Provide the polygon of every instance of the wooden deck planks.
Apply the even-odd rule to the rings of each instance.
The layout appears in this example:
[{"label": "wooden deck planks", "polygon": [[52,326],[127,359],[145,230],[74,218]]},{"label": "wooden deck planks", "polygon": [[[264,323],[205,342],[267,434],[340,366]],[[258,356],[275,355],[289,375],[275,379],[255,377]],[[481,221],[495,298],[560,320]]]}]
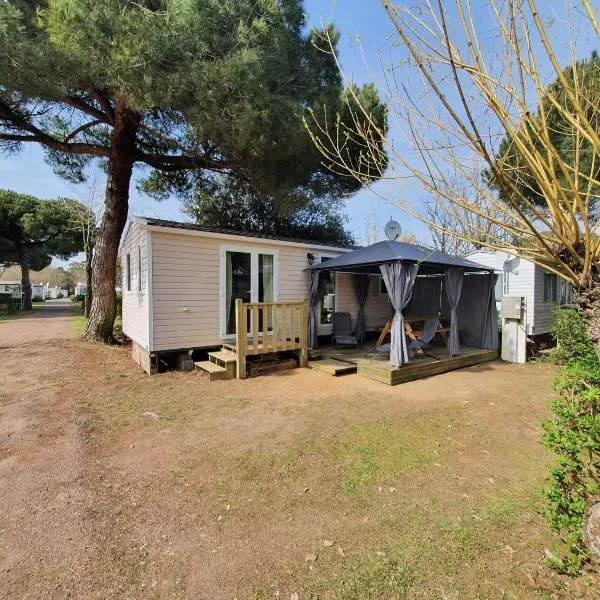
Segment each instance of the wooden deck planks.
[{"label": "wooden deck planks", "polygon": [[357,365],[344,362],[330,358],[325,358],[320,360],[309,361],[308,366],[312,368],[335,376],[343,374],[355,373],[357,370]]},{"label": "wooden deck planks", "polygon": [[365,377],[391,385],[395,385],[406,382],[436,375],[453,370],[497,360],[499,353],[495,350],[481,350],[477,352],[471,352],[455,357],[447,357],[440,360],[431,359],[413,362],[400,368],[394,368],[387,364],[378,364],[374,362],[366,363],[361,361],[358,365],[358,374]]}]

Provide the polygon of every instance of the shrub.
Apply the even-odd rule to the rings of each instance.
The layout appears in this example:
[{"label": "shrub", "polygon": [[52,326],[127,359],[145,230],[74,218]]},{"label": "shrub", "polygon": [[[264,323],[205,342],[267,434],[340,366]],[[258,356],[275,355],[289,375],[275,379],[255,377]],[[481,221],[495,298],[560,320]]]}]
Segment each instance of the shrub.
[{"label": "shrub", "polygon": [[45,299],[41,296],[37,295],[35,295],[31,297],[32,302],[44,302]]},{"label": "shrub", "polygon": [[573,309],[557,307],[553,312],[553,323],[551,331],[552,337],[557,341],[557,346],[552,350],[551,357],[554,363],[561,365],[565,365],[572,360],[583,358],[595,353],[593,345],[587,334],[584,324],[577,312]]},{"label": "shrub", "polygon": [[548,561],[549,565],[559,571],[571,575],[577,575],[589,557],[583,541],[582,530],[587,501],[599,493],[600,469],[600,363],[580,317],[575,310],[556,310],[552,334],[560,344],[553,357],[563,365],[553,385],[558,395],[548,402],[553,416],[542,424],[543,430],[542,444],[556,454],[556,460],[551,469],[549,486],[543,491],[547,501],[547,516],[552,528],[560,534],[562,545],[558,556]]},{"label": "shrub", "polygon": [[85,298],[85,295],[72,295],[68,298],[73,302],[84,302]]},{"label": "shrub", "polygon": [[122,296],[118,294],[116,297],[116,315],[118,316],[122,316]]}]

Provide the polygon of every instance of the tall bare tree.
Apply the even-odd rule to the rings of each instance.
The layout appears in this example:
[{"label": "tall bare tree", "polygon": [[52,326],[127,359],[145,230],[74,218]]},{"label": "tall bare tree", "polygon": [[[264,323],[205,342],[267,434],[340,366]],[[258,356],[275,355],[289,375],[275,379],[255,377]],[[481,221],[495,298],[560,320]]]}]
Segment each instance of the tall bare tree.
[{"label": "tall bare tree", "polygon": [[73,228],[79,232],[82,237],[83,245],[83,251],[85,255],[86,292],[84,306],[85,317],[89,318],[92,304],[93,286],[93,262],[94,250],[99,234],[104,204],[102,190],[96,179],[92,179],[88,184],[84,192],[78,194],[78,198],[81,208],[73,216]]},{"label": "tall bare tree", "polygon": [[[382,1],[395,32],[388,40],[392,62],[383,69],[390,119],[404,135],[409,148],[395,144],[386,136],[386,161],[382,161],[381,146],[371,141],[372,131],[363,126],[352,132],[363,149],[358,162],[352,160],[346,149],[344,132],[327,130],[317,117],[307,124],[330,169],[364,180],[366,172],[388,184],[390,193],[384,198],[393,205],[397,196],[393,184],[413,182],[453,214],[477,216],[475,227],[455,231],[409,200],[398,205],[434,230],[449,233],[464,242],[502,250],[540,265],[574,286],[577,308],[600,357],[600,238],[597,234],[600,221],[596,210],[600,156],[600,133],[597,127],[600,98],[589,91],[576,55],[580,39],[599,41],[600,22],[589,0],[573,1],[565,12],[567,21],[553,27],[541,12],[548,7],[533,0],[489,0],[485,2],[428,0],[408,6]],[[561,147],[551,126],[558,117],[569,126],[570,145]],[[369,111],[357,109],[355,123],[369,122]],[[532,176],[536,183],[535,198],[523,189]],[[455,181],[466,182],[472,192],[465,196],[463,183],[456,185]],[[508,160],[515,152],[520,160]],[[487,224],[486,235],[478,236]]]},{"label": "tall bare tree", "polygon": [[[431,235],[434,247],[444,252],[458,256],[463,256],[485,246],[487,241],[497,244],[502,242],[506,245],[512,241],[508,232],[502,227],[497,225],[495,221],[504,222],[508,218],[506,214],[500,211],[488,201],[487,197],[480,194],[477,189],[473,189],[469,182],[457,177],[449,177],[454,192],[461,191],[462,195],[477,211],[472,210],[444,201],[445,188],[441,194],[435,194],[433,200],[429,202],[424,202],[422,212]],[[493,190],[485,190],[492,194]]]}]

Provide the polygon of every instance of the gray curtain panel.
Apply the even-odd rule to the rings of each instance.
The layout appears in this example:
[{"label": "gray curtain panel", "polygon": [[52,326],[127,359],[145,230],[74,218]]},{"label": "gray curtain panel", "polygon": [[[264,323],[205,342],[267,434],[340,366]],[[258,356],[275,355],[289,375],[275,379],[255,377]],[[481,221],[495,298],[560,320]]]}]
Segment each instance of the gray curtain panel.
[{"label": "gray curtain panel", "polygon": [[487,297],[485,305],[485,310],[481,338],[480,347],[486,349],[498,349],[498,317],[495,296],[495,288],[498,275],[495,273],[490,273],[485,277],[481,275],[477,278],[483,280],[483,284],[487,286]]},{"label": "gray curtain panel", "polygon": [[404,325],[404,319],[402,311],[409,303],[415,282],[418,269],[418,264],[404,264],[400,262],[379,265],[387,290],[390,301],[395,311],[392,323],[391,334],[390,364],[395,367],[400,367],[409,362],[409,356]]},{"label": "gray curtain panel", "polygon": [[353,276],[353,283],[355,292],[359,307],[358,310],[358,314],[354,334],[359,344],[364,343],[366,330],[365,305],[367,300],[371,279],[371,275],[367,274],[358,274]]},{"label": "gray curtain panel", "polygon": [[437,316],[438,312],[442,310],[441,300],[442,296],[442,277],[424,277],[420,276],[416,278],[410,302],[404,311],[405,315],[409,316],[430,317]]},{"label": "gray curtain panel", "polygon": [[452,267],[445,270],[445,284],[446,294],[450,307],[450,333],[448,347],[449,355],[454,356],[458,355],[460,350],[458,330],[457,307],[460,300],[463,282],[463,277],[464,273],[462,269]]},{"label": "gray curtain panel", "polygon": [[460,326],[460,340],[462,344],[477,348],[494,349],[498,347],[498,332],[496,308],[494,287],[496,278],[495,274],[482,273],[472,274],[464,276],[460,302],[457,309],[457,315]]},{"label": "gray curtain panel", "polygon": [[325,294],[325,280],[327,272],[323,271],[323,276],[321,277],[319,271],[311,271],[310,291],[309,298],[308,331],[309,345],[312,348],[318,348],[318,319],[317,314],[318,306]]}]

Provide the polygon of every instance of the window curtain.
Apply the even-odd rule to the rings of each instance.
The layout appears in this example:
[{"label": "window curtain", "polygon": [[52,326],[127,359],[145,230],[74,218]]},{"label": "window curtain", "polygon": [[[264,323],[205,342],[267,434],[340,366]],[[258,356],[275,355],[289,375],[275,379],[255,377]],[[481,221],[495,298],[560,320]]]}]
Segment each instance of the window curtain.
[{"label": "window curtain", "polygon": [[395,367],[400,367],[409,362],[409,356],[404,325],[404,319],[402,311],[410,301],[418,269],[418,264],[404,264],[400,262],[379,265],[388,292],[388,296],[395,311],[392,323],[391,332],[390,364]]},{"label": "window curtain", "polygon": [[355,292],[359,307],[357,319],[354,334],[359,344],[365,343],[366,327],[365,307],[369,292],[371,280],[371,275],[367,274],[358,274],[353,277],[353,283]]},{"label": "window curtain", "polygon": [[227,251],[226,254],[226,321],[226,332],[228,333],[235,329],[231,322],[232,315],[231,315],[233,303],[232,294],[232,278],[233,280],[232,271],[233,271],[232,264],[232,256],[231,252]]},{"label": "window curtain", "polygon": [[323,276],[322,277],[318,271],[311,271],[310,292],[309,297],[308,332],[309,344],[311,348],[318,348],[318,322],[319,322],[317,314],[319,304],[325,295],[325,282],[327,271],[322,272]]},{"label": "window curtain", "polygon": [[445,270],[445,286],[446,294],[450,307],[450,333],[448,347],[449,355],[454,356],[458,355],[460,350],[458,331],[457,308],[461,295],[464,273],[462,269],[456,268],[450,268]]},{"label": "window curtain", "polygon": [[273,280],[274,272],[273,255],[261,254],[259,255],[260,263],[259,268],[261,280],[261,288],[262,294],[258,301],[265,302],[273,302],[273,293],[274,285]]},{"label": "window curtain", "polygon": [[498,274],[491,272],[486,278],[488,287],[487,302],[482,330],[480,347],[486,349],[498,349],[498,319],[495,295],[495,291]]}]

